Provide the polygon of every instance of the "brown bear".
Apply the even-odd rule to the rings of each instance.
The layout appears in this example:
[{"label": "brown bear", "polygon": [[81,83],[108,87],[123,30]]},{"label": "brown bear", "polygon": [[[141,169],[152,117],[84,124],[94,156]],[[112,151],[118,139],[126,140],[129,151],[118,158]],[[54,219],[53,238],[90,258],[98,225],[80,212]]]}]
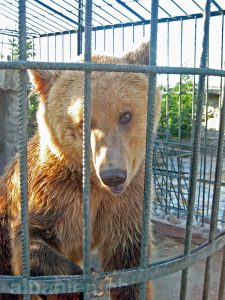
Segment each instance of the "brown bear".
[{"label": "brown bear", "polygon": [[[39,70],[30,72],[36,91],[39,95],[38,124],[38,131],[28,144],[28,180],[30,251],[30,268],[32,276],[47,275],[82,274],[82,270],[79,266],[82,261],[82,155],[83,87],[84,73],[79,71],[49,71]],[[91,75],[92,84],[91,93],[92,100],[91,111],[91,150],[90,207],[91,249],[97,249],[103,272],[130,268],[138,266],[140,262],[140,246],[142,219],[146,122],[148,80],[146,74],[118,72],[101,72],[93,71]],[[0,274],[21,274],[20,200],[19,159],[18,156],[8,168],[0,183],[0,211],[1,221],[0,226],[1,260]],[[93,56],[92,61],[96,63],[117,63],[148,64],[149,43],[144,43],[138,50],[129,53],[122,58],[116,58],[104,56]],[[111,299],[125,300],[140,299],[139,285],[110,289]],[[155,126],[156,127],[160,111],[160,93],[156,91]],[[70,299],[80,299],[82,295],[76,294],[64,296]],[[151,299],[150,285],[148,286],[147,299]],[[44,299],[53,299],[53,296],[44,297]]]}]

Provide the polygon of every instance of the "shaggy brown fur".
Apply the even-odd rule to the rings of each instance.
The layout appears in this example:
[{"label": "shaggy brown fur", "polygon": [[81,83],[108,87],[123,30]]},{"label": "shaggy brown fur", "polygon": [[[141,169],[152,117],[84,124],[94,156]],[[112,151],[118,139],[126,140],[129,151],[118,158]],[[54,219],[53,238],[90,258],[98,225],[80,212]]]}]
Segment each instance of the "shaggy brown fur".
[{"label": "shaggy brown fur", "polygon": [[[30,257],[31,275],[81,274],[82,270],[78,266],[82,261],[82,163],[83,73],[75,71],[31,71],[31,77],[40,96],[38,115],[38,132],[28,144],[28,184],[29,206]],[[91,143],[92,156],[91,161],[91,191],[90,208],[91,248],[98,250],[103,271],[110,271],[129,268],[138,266],[140,261],[140,246],[142,215],[146,118],[147,82],[147,76],[143,74],[123,73],[92,72]],[[0,182],[0,210],[1,274],[21,274],[21,260],[19,162],[18,156],[9,167]],[[149,44],[143,44],[140,49],[128,54],[123,59],[101,56],[94,56],[93,61],[99,63],[148,63]],[[139,299],[139,287],[135,285],[131,287],[125,287],[111,290],[111,299]],[[157,91],[155,127],[158,120],[160,105],[160,97]],[[82,295],[60,296],[59,299],[80,299]],[[121,176],[117,174],[112,176],[112,170],[126,175],[123,183],[119,182]],[[109,178],[103,179],[103,174],[111,174]],[[151,299],[150,286],[147,299]],[[43,299],[53,299],[53,296],[45,297]]]}]

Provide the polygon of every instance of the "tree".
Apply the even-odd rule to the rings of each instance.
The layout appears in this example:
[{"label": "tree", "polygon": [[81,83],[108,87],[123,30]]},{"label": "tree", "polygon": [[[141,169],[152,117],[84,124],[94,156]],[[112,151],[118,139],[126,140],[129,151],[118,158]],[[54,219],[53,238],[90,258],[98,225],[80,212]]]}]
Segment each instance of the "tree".
[{"label": "tree", "polygon": [[[166,129],[168,129],[169,133],[172,138],[176,138],[179,137],[179,124],[180,126],[180,134],[181,138],[186,138],[191,136],[192,122],[192,113],[193,91],[193,82],[190,76],[182,75],[181,79],[181,83],[177,83],[174,87],[170,89],[168,93],[164,93],[163,98],[162,96],[161,115],[159,125],[159,132],[165,136]],[[162,91],[166,91],[166,88],[164,86],[160,86]],[[168,116],[166,112],[167,100],[168,102]],[[168,127],[166,126],[168,122]]]},{"label": "tree", "polygon": [[[18,40],[13,37],[12,39],[9,39],[9,43],[11,46],[12,60],[17,60],[19,56],[19,51]],[[33,50],[32,41],[28,39],[26,44],[27,46],[27,58],[30,58],[35,56],[35,54]]]},{"label": "tree", "polygon": [[[28,85],[28,89],[27,91],[29,96],[28,97],[28,126],[27,130],[28,132],[28,136],[30,137],[35,133],[37,125],[36,124],[36,113],[38,105],[38,99],[37,95],[31,92],[33,89],[33,87],[31,83]],[[10,38],[9,41],[10,45],[11,43],[12,55],[12,60],[14,60],[18,59],[19,52],[18,41],[13,38],[12,41]],[[27,58],[34,57],[35,55],[34,51],[33,53],[32,41],[28,39],[27,44]]]}]

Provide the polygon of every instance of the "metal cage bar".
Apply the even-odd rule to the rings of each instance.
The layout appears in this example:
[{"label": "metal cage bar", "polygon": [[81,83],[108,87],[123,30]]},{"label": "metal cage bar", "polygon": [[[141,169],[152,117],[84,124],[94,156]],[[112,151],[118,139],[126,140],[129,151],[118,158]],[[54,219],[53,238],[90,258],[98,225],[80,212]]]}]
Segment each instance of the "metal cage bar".
[{"label": "metal cage bar", "polygon": [[[153,198],[153,158],[154,126],[155,103],[156,83],[156,74],[149,74],[148,87],[148,96],[147,113],[146,146],[145,169],[144,197],[143,214],[143,220],[141,242],[141,258],[140,267],[145,268],[148,262],[149,240],[150,224],[149,225],[150,215],[150,210],[151,202]],[[158,0],[152,0],[151,11],[152,15],[150,37],[151,43],[150,47],[149,60],[149,66],[155,66],[157,62],[157,44],[158,22]],[[141,291],[140,298],[145,300],[146,296],[146,283],[141,284]]]},{"label": "metal cage bar", "polygon": [[203,68],[181,67],[177,67],[155,66],[139,65],[107,64],[85,63],[58,63],[47,62],[21,61],[12,61],[8,62],[4,61],[0,61],[0,69],[11,69],[18,70],[29,69],[52,70],[67,70],[88,71],[86,70],[95,71],[122,72],[139,73],[145,73],[156,74],[154,73],[163,74],[172,74],[181,75],[179,74],[188,75],[201,75],[220,76],[225,77],[225,70],[222,70],[210,68]]},{"label": "metal cage bar", "polygon": [[[103,0],[100,5],[93,3],[94,8],[93,13],[93,17],[94,25],[96,30],[102,30],[106,25],[106,29],[110,29],[112,25],[116,28],[120,28],[134,25],[135,26],[141,25],[142,23],[149,24],[150,21],[145,18],[135,10],[131,8],[130,2],[116,0],[113,3]],[[55,24],[60,21],[58,25],[62,28],[58,31],[63,32],[63,27],[68,28],[64,31],[66,32],[70,29],[74,31],[73,24],[77,25],[75,29],[77,29],[78,23],[74,19],[70,17],[73,13],[77,20],[79,9],[76,4],[77,4],[79,0],[74,1],[74,5],[67,1],[64,1],[64,6],[62,0],[57,2],[52,0],[51,1],[54,7],[47,5],[44,1],[38,0],[34,0],[34,3],[27,1],[29,3],[28,10],[31,9],[31,5],[39,9],[39,10],[43,9],[46,13],[45,15],[37,14],[37,19],[44,23],[46,19],[56,20]],[[188,10],[183,7],[182,3],[172,0],[170,0],[171,4],[175,6],[181,14],[180,16],[171,16],[165,8],[159,5],[159,9],[166,14],[167,18],[160,18],[158,22],[167,22],[168,18],[171,21],[176,21],[181,19],[186,20],[202,17],[202,13],[192,14]],[[215,11],[212,12],[212,16],[224,14],[224,9],[223,5],[219,5],[217,1],[213,1]],[[148,12],[149,10],[145,4],[141,4],[136,0],[132,0],[131,4],[135,3],[137,7],[138,5],[143,11]],[[202,6],[196,2],[198,1],[190,0],[201,12],[202,10]],[[117,2],[125,11],[129,12],[130,17],[126,16],[126,13],[122,12],[118,6]],[[3,1],[7,1],[6,8],[9,8],[14,4],[9,1],[5,0]],[[61,8],[62,12],[60,12],[54,8],[56,5]],[[38,32],[39,34],[43,34],[43,30],[40,28]],[[51,31],[51,33],[45,33],[53,35],[55,32]],[[103,16],[108,14],[109,18]],[[122,17],[117,18],[118,14]],[[98,11],[102,12],[102,14],[97,12]],[[31,18],[28,15],[27,19]],[[116,11],[117,17],[115,14]]]},{"label": "metal cage bar", "polygon": [[[169,99],[170,101],[169,94],[169,90],[170,84],[169,79],[169,75],[167,75],[167,79],[166,96],[166,188],[167,192],[169,190],[168,183],[169,176],[168,171],[169,162],[168,151],[169,132]],[[170,29],[169,22],[167,22],[167,64],[169,67],[170,63]],[[165,212],[167,215],[170,205],[170,203],[168,206],[168,193],[166,193],[166,205]]]},{"label": "metal cage bar", "polygon": [[[83,272],[85,276],[90,276],[90,200],[89,202],[90,196],[90,129],[91,125],[90,121],[91,103],[91,71],[85,71],[84,80],[84,93],[83,116],[83,172],[83,255],[84,267]],[[92,0],[87,0],[86,4],[85,21],[85,47],[84,58],[85,62],[91,62],[91,46],[92,34],[91,30],[92,22]],[[89,296],[86,292],[83,299],[88,300]]]},{"label": "metal cage bar", "polygon": [[[200,131],[202,115],[203,107],[203,101],[205,86],[205,76],[201,75],[199,78],[198,94],[197,105],[197,111],[196,116],[194,136],[193,151],[191,163],[190,178],[190,185],[189,190],[187,219],[186,228],[185,238],[184,255],[190,255],[192,232],[193,219],[193,215],[195,200],[196,191],[197,175],[198,163],[199,159],[200,139]],[[204,68],[207,66],[208,52],[209,34],[209,30],[210,12],[211,0],[207,0],[206,3],[205,12],[204,29],[203,46],[201,59],[201,63],[200,67]],[[180,293],[180,299],[185,300],[187,292],[188,272],[188,268],[183,270],[182,275]]]},{"label": "metal cage bar", "polygon": [[[182,75],[180,75],[179,82],[179,89],[178,112],[178,143],[181,144],[182,132],[182,125],[181,127],[182,121],[182,111],[181,107],[182,103]],[[178,219],[180,216],[180,212],[181,184],[181,169],[182,165],[181,156],[181,150],[179,145],[178,147],[177,163],[178,171],[178,208],[177,213]],[[183,65],[183,20],[181,20],[180,23],[180,67],[184,66]]]},{"label": "metal cage bar", "polygon": [[[221,111],[220,121],[219,136],[218,142],[217,157],[216,168],[215,177],[215,181],[213,195],[213,196],[211,219],[209,237],[209,243],[213,243],[215,239],[216,227],[217,223],[219,206],[220,194],[221,181],[222,173],[223,149],[224,148],[225,116],[225,91],[224,89],[223,102],[223,103]],[[210,271],[212,262],[212,257],[208,257],[206,263],[205,274],[204,285],[203,294],[203,298],[201,299],[207,300],[209,296]]]},{"label": "metal cage bar", "polygon": [[[56,283],[60,281],[61,289],[57,289],[59,294],[61,291],[72,293],[77,292],[98,290],[99,289],[107,289],[109,284],[119,287],[121,286],[139,283],[159,278],[184,269],[188,266],[191,266],[195,263],[209,256],[223,248],[225,244],[225,236],[224,235],[218,235],[214,243],[210,244],[206,243],[191,251],[191,256],[185,256],[182,255],[154,263],[143,269],[138,268],[127,270],[118,271],[86,277],[82,276],[47,276],[31,277],[29,281],[29,290],[31,294],[39,294],[44,290],[46,295],[55,294],[56,292]],[[23,294],[23,277],[19,276],[1,276],[0,292],[16,294]]]},{"label": "metal cage bar", "polygon": [[[29,263],[29,239],[28,216],[28,200],[27,177],[27,75],[26,70],[19,70],[19,98],[18,102],[19,126],[19,143],[20,165],[20,180],[21,184],[20,188],[21,198],[21,231],[22,253],[22,261],[23,283],[23,294],[25,300],[30,300],[29,285],[30,270]],[[27,56],[26,51],[26,0],[21,0],[19,3],[19,59],[22,61],[26,61]]]},{"label": "metal cage bar", "polygon": [[225,291],[225,248],[224,246],[223,255],[222,267],[221,271],[220,284],[219,291],[218,300],[223,300]]}]

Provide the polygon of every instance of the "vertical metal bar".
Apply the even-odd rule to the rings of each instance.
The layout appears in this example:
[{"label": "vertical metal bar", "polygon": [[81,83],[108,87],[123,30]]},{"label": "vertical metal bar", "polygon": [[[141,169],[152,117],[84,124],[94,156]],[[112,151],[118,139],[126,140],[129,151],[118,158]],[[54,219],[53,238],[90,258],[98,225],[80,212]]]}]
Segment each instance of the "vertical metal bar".
[{"label": "vertical metal bar", "polygon": [[122,27],[122,50],[124,53],[124,27]]},{"label": "vertical metal bar", "polygon": [[[169,80],[169,74],[167,74],[167,78],[166,97],[166,191],[169,191],[168,190],[168,175],[169,177],[168,167],[169,159],[168,154],[168,150],[169,132],[169,85],[170,87]],[[170,24],[168,20],[167,22],[167,66],[171,65],[170,64]],[[170,204],[168,208],[168,193],[166,192],[166,202],[165,213],[168,214],[168,209],[170,206]]]},{"label": "vertical metal bar", "polygon": [[[20,166],[20,185],[21,207],[21,226],[22,232],[21,236],[22,246],[22,273],[24,286],[23,287],[23,291],[24,299],[26,300],[30,299],[29,290],[29,279],[30,275],[29,258],[29,239],[28,216],[28,200],[27,177],[27,75],[26,70],[19,70],[19,97],[18,101],[19,119],[19,144]],[[19,3],[19,60],[23,61],[27,61],[26,36],[26,0],[20,0]]]},{"label": "vertical metal bar", "polygon": [[47,60],[49,63],[49,36],[47,36]]},{"label": "vertical metal bar", "polygon": [[135,29],[133,24],[132,26],[132,38],[133,44],[135,41]]},{"label": "vertical metal bar", "polygon": [[205,122],[204,139],[204,151],[203,156],[204,154],[203,172],[203,184],[202,195],[203,193],[202,200],[202,226],[204,226],[205,220],[205,198],[206,180],[206,174],[207,156],[207,142],[206,144],[207,139],[207,135],[208,117],[208,95],[209,83],[209,79],[207,75],[206,82],[207,80],[206,87],[205,104]]},{"label": "vertical metal bar", "polygon": [[[220,192],[222,174],[223,156],[224,143],[225,121],[225,86],[224,88],[223,99],[223,103],[220,116],[220,120],[219,135],[217,153],[217,154],[215,177],[213,195],[212,207],[210,227],[209,238],[209,244],[213,243],[214,241],[216,232],[218,215],[219,208]],[[207,300],[209,296],[210,271],[212,262],[212,257],[208,257],[206,261],[205,276],[204,282],[203,297],[202,299]]]},{"label": "vertical metal bar", "polygon": [[34,37],[32,37],[32,59],[34,60],[35,55],[34,42]]},{"label": "vertical metal bar", "polygon": [[114,26],[112,29],[113,36],[112,41],[113,54],[114,54],[115,46],[115,37]]},{"label": "vertical metal bar", "polygon": [[[157,154],[157,143],[155,143],[154,151],[153,156],[153,165],[154,181],[154,186],[156,186],[157,178],[155,177],[159,175],[156,175],[156,169],[158,165]],[[153,215],[155,212],[157,216],[157,209],[158,201],[155,201],[154,204],[154,208],[153,206],[154,211]],[[161,195],[162,193],[162,188],[161,190]]]},{"label": "vertical metal bar", "polygon": [[145,37],[145,24],[143,24],[143,37]]},{"label": "vertical metal bar", "polygon": [[62,42],[62,62],[64,62],[64,36],[63,32],[61,36]]},{"label": "vertical metal bar", "polygon": [[[187,219],[185,236],[184,255],[186,256],[190,254],[192,234],[193,217],[193,213],[195,201],[196,191],[197,176],[199,156],[200,140],[200,133],[202,116],[203,104],[204,93],[205,87],[205,75],[200,75],[199,78],[198,92],[197,111],[197,116],[195,126],[192,157],[191,161],[190,180],[189,190],[188,205]],[[210,12],[211,0],[207,0],[206,3],[204,15],[204,35],[203,40],[201,60],[200,67],[203,68],[207,66],[208,53],[209,43],[209,34]],[[185,300],[187,293],[188,268],[182,271],[181,285],[180,294],[180,300]]]},{"label": "vertical metal bar", "polygon": [[[193,84],[192,104],[192,122],[191,137],[191,141],[193,145],[194,131],[195,117],[196,99],[196,88],[195,90],[196,82],[196,75],[194,75]],[[195,22],[194,37],[194,68],[196,68],[196,60],[197,54],[196,56],[197,50],[197,18],[195,18]]]},{"label": "vertical metal bar", "polygon": [[14,38],[13,36],[12,43],[11,53],[12,57],[12,62],[14,59]]},{"label": "vertical metal bar", "polygon": [[[212,262],[210,256],[206,261],[205,274],[204,285],[203,296],[206,297],[206,300],[208,299],[210,278],[210,271]],[[215,182],[213,194],[213,202],[211,217],[211,222],[216,222],[218,215],[219,203],[214,203],[215,202],[220,200],[218,199],[219,200],[214,199],[216,191],[215,192],[216,186],[215,188],[216,182],[216,176],[215,178]],[[223,52],[224,44],[223,46],[224,38],[224,15],[222,15],[222,22],[221,27],[222,25],[221,40],[221,71],[223,68]],[[224,282],[221,281],[224,280],[225,275],[223,273],[225,272],[224,269],[225,269],[224,265],[222,266],[221,275],[219,298],[217,299],[223,299],[222,292],[224,293]],[[214,240],[215,232],[215,228],[214,224],[212,228],[212,224],[210,228],[210,233],[209,242],[213,242]],[[223,99],[223,105],[221,111],[220,119],[222,123],[222,120],[223,116],[222,116],[224,108],[224,97]],[[220,94],[222,94],[222,78],[221,76],[220,87]],[[220,141],[220,139],[218,143],[217,155],[218,155]],[[217,156],[217,162],[216,167],[217,169],[218,160],[218,156]],[[222,96],[225,97],[225,91]],[[221,103],[222,101],[220,99],[220,106],[221,108]],[[213,210],[218,210],[214,212],[213,211]],[[215,213],[216,215],[216,221],[215,218]],[[225,261],[225,257],[224,259],[223,263]],[[220,163],[222,164],[222,160]],[[219,98],[222,99],[222,97]],[[218,179],[221,180],[221,178]],[[221,172],[223,171],[218,171]]]},{"label": "vertical metal bar", "polygon": [[39,34],[39,58],[41,61],[41,38]]},{"label": "vertical metal bar", "polygon": [[[196,101],[196,75],[194,75],[193,82],[192,100],[192,120],[191,137],[191,143],[193,146],[194,142],[194,137],[195,119]],[[197,47],[197,18],[195,18],[194,36],[194,68],[196,68]],[[200,188],[201,182],[199,182],[199,188],[198,197],[197,210],[199,207],[199,202]],[[198,214],[196,214],[196,218],[198,221]],[[193,148],[191,150],[193,153]],[[190,183],[190,179],[189,177],[189,181]],[[188,192],[189,194],[189,190],[188,188]]]},{"label": "vertical metal bar", "polygon": [[71,62],[72,58],[72,40],[71,42],[72,37],[71,36],[71,32],[69,32],[69,57]]},{"label": "vertical metal bar", "polygon": [[96,35],[97,33],[95,29],[94,34],[94,38],[95,36],[94,41],[94,48],[96,51],[97,41],[97,36]]},{"label": "vertical metal bar", "polygon": [[[83,123],[83,247],[84,275],[90,275],[90,200],[89,202],[90,196],[90,131],[91,97],[91,71],[85,71],[84,82],[84,95],[83,118],[84,122]],[[92,33],[91,29],[92,23],[92,0],[86,0],[85,25],[85,49],[84,58],[85,62],[91,62],[91,45]],[[87,300],[90,298],[86,292],[84,295],[84,299]]]},{"label": "vertical metal bar", "polygon": [[104,53],[106,49],[106,31],[104,27]]},{"label": "vertical metal bar", "polygon": [[[221,40],[221,67],[220,65],[221,69],[222,70],[223,70],[224,64],[224,52],[223,54],[224,48],[224,13],[222,16],[222,22],[221,27],[222,25]],[[221,76],[220,85],[220,94],[222,94],[222,78]],[[220,108],[221,106],[222,99],[221,98],[223,97],[220,97]]]},{"label": "vertical metal bar", "polygon": [[[141,258],[140,267],[144,268],[148,263],[149,235],[150,227],[149,228],[150,212],[150,205],[153,198],[153,161],[154,139],[154,113],[155,103],[156,81],[156,74],[149,74],[148,89],[147,121],[146,140],[146,149],[145,172],[144,194],[143,213],[143,222],[141,242]],[[150,38],[151,42],[150,49],[149,65],[154,66],[157,62],[157,42],[158,20],[158,0],[152,0],[151,5],[152,18],[151,19],[151,27]],[[141,283],[141,294],[140,299],[146,299],[146,283]]]},{"label": "vertical metal bar", "polygon": [[0,59],[4,58],[3,57],[3,50],[4,40],[4,36],[5,35],[1,34],[1,48]]},{"label": "vertical metal bar", "polygon": [[222,268],[221,271],[220,284],[219,291],[218,300],[224,300],[225,288],[225,249],[224,247],[223,254]]},{"label": "vertical metal bar", "polygon": [[200,202],[201,198],[202,182],[202,176],[203,160],[203,156],[201,152],[200,154],[200,158],[199,156],[200,164],[200,171],[199,169],[200,176],[198,186],[198,193],[197,208],[197,212],[196,219],[198,222],[199,216],[198,212],[200,211]]},{"label": "vertical metal bar", "polygon": [[209,175],[210,173],[209,180],[208,196],[207,205],[207,210],[206,215],[208,218],[209,214],[209,205],[211,198],[210,199],[211,189],[211,185],[212,175],[213,159],[214,151],[212,147],[211,151],[210,160],[210,166]]},{"label": "vertical metal bar", "polygon": [[54,49],[55,63],[57,59],[57,39],[55,34],[54,37]]},{"label": "vertical metal bar", "polygon": [[[181,108],[182,96],[181,97],[182,89],[182,75],[180,75],[179,89],[178,116],[178,144],[179,142],[178,151],[178,205],[177,216],[179,219],[180,215],[180,206],[181,188],[181,147],[180,149],[182,130],[181,131],[182,119],[182,112]],[[183,62],[183,21],[181,18],[180,31],[180,65],[182,68]]]},{"label": "vertical metal bar", "polygon": [[83,36],[83,0],[79,0],[78,10],[79,8],[78,17],[78,21],[77,38],[77,54],[78,56],[82,54],[83,50],[82,52]]}]

